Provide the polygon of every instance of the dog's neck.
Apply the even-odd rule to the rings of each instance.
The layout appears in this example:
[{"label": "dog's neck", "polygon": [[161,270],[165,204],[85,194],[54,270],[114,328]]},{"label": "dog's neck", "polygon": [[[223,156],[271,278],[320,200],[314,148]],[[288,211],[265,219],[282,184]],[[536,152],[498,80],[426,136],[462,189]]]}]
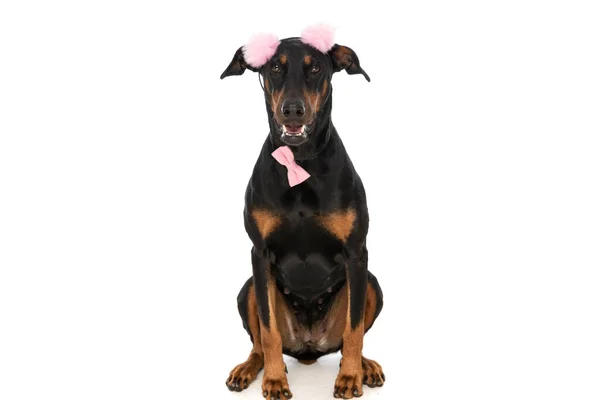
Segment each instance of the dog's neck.
[{"label": "dog's neck", "polygon": [[[330,139],[333,128],[331,117],[332,102],[330,93],[327,100],[318,113],[315,122],[309,135],[309,140],[304,144],[297,146],[289,146],[293,153],[296,161],[310,160],[316,158],[326,147]],[[273,150],[281,146],[287,145],[280,138],[280,131],[278,126],[274,119],[273,112],[267,102],[267,111],[269,118],[269,122],[270,130],[269,137]]]}]

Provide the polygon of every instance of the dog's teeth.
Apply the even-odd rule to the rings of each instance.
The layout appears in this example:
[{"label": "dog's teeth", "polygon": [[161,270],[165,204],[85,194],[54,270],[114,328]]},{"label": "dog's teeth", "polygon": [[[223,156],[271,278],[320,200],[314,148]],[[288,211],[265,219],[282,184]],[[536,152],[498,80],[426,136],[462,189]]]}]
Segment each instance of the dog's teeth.
[{"label": "dog's teeth", "polygon": [[300,128],[302,129],[298,132],[288,132],[285,128],[284,126],[283,131],[287,136],[299,136],[305,133],[306,126],[304,125]]}]

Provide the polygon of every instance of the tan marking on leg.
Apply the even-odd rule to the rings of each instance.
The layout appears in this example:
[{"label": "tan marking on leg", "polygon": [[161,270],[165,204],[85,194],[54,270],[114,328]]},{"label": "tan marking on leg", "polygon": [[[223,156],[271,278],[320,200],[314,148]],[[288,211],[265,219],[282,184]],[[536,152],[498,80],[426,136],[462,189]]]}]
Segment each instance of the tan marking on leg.
[{"label": "tan marking on leg", "polygon": [[273,279],[270,277],[268,283],[269,320],[270,320],[269,328],[265,327],[262,323],[260,324],[263,350],[265,354],[265,369],[271,372],[276,372],[279,376],[279,372],[284,373],[282,350],[282,340],[278,325],[276,307],[277,290]]},{"label": "tan marking on leg", "polygon": [[264,358],[264,373],[262,385],[262,391],[267,393],[267,397],[272,394],[274,397],[277,392],[283,393],[285,391],[291,394],[287,380],[283,359],[282,348],[282,340],[278,325],[276,309],[277,289],[273,278],[270,276],[267,283],[269,310],[269,317],[270,323],[268,329],[259,318]]},{"label": "tan marking on leg", "polygon": [[353,228],[356,217],[356,213],[354,209],[349,209],[346,211],[340,211],[324,216],[317,217],[321,225],[344,243],[346,242]]},{"label": "tan marking on leg", "polygon": [[[350,306],[347,307],[345,326],[343,337],[342,359],[339,373],[335,383],[334,393],[344,398],[360,397],[362,394],[362,382],[363,378],[362,359],[362,352],[364,333],[364,317],[355,329],[351,329],[351,317]],[[350,304],[350,290],[348,287],[348,304]]]},{"label": "tan marking on leg", "polygon": [[240,391],[246,389],[256,377],[259,371],[263,368],[264,362],[264,357],[261,340],[260,331],[258,311],[254,287],[251,285],[248,296],[248,321],[249,329],[251,333],[253,342],[253,347],[246,361],[233,368],[226,382],[227,386],[234,391]]},{"label": "tan marking on leg", "polygon": [[[345,328],[343,335],[343,340],[342,359],[338,376],[335,385],[335,391],[340,397],[347,398],[353,397],[355,388],[358,396],[362,395],[362,384],[365,383],[370,387],[382,386],[385,380],[385,376],[381,367],[376,361],[365,358],[362,354],[365,326],[370,327],[374,322],[377,303],[377,299],[376,292],[371,283],[368,283],[365,304],[363,320],[355,330],[351,330],[350,307],[346,309]],[[349,304],[350,293],[348,289],[347,299]],[[349,388],[346,390],[341,390],[345,387]]]},{"label": "tan marking on leg", "polygon": [[373,325],[375,318],[376,309],[377,305],[377,296],[375,290],[369,282],[367,286],[366,299],[365,309],[364,316],[364,321],[365,321],[364,325],[367,331]]},{"label": "tan marking on leg", "polygon": [[[347,307],[346,322],[343,337],[343,349],[342,354],[344,359],[348,358],[348,364],[350,369],[352,369],[358,365],[361,358],[361,354],[363,345],[364,329],[364,317],[355,329],[351,329],[351,311],[349,306]],[[348,292],[348,306],[350,303],[350,291],[348,287],[347,294]]]},{"label": "tan marking on leg", "polygon": [[267,210],[256,209],[251,212],[252,216],[263,239],[266,239],[281,223],[281,218],[275,214]]},{"label": "tan marking on leg", "polygon": [[258,306],[256,298],[256,294],[253,283],[249,288],[248,301],[248,322],[249,328],[253,338],[253,349],[252,351],[262,356],[262,344],[260,336],[260,326],[259,321]]}]

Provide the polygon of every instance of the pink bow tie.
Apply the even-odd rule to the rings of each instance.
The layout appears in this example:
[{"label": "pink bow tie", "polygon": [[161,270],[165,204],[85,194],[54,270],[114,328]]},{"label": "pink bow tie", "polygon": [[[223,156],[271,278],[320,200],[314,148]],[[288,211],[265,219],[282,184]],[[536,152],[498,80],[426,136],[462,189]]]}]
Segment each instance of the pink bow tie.
[{"label": "pink bow tie", "polygon": [[303,182],[311,176],[308,173],[294,161],[294,156],[290,148],[286,146],[281,146],[275,150],[272,154],[276,161],[287,168],[288,176],[288,180],[290,187],[295,186]]}]

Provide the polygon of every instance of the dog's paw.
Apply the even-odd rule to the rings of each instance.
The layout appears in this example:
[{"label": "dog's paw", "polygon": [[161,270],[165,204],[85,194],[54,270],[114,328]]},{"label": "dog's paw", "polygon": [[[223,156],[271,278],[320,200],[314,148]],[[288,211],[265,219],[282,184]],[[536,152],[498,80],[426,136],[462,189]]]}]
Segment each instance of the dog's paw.
[{"label": "dog's paw", "polygon": [[362,386],[363,382],[363,371],[359,359],[358,362],[353,362],[342,359],[340,370],[335,382],[334,391],[334,397],[337,398],[350,399],[354,397],[361,397],[363,394]]},{"label": "dog's paw", "polygon": [[263,396],[268,400],[280,400],[291,399],[293,395],[289,388],[289,386],[285,374],[276,376],[264,374],[262,385],[262,392]]},{"label": "dog's paw", "polygon": [[262,359],[256,354],[252,354],[247,361],[236,366],[231,372],[226,382],[226,385],[230,390],[239,392],[247,388],[256,377],[263,365]]},{"label": "dog's paw", "polygon": [[384,385],[385,379],[385,375],[380,364],[373,360],[362,357],[363,379],[363,383],[372,388],[376,387],[380,387]]}]

